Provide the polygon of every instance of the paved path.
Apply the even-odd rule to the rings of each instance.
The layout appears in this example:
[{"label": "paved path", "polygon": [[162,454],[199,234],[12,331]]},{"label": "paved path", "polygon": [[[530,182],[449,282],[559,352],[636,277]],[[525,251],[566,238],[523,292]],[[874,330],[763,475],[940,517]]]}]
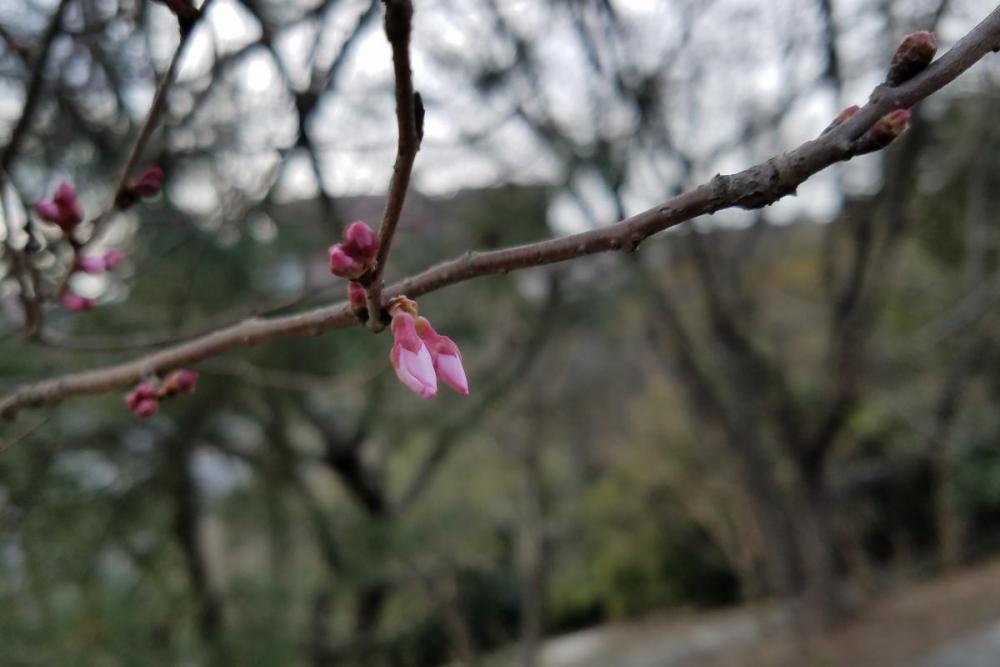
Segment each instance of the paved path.
[{"label": "paved path", "polygon": [[998,667],[1000,663],[1000,622],[996,622],[947,644],[930,655],[913,663],[912,667]]},{"label": "paved path", "polygon": [[651,620],[647,622],[587,630],[545,642],[540,658],[540,667],[684,667],[724,649],[732,649],[758,642],[764,634],[782,623],[782,613],[773,610],[761,612],[740,611],[690,623],[674,623]]}]

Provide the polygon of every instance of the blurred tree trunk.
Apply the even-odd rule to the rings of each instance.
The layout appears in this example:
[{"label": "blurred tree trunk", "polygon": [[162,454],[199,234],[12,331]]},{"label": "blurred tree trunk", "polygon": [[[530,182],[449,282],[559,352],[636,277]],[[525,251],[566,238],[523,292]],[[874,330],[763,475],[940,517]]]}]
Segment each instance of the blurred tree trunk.
[{"label": "blurred tree trunk", "polygon": [[964,560],[965,529],[955,492],[955,474],[957,466],[953,432],[963,396],[976,371],[982,364],[987,345],[986,340],[974,340],[969,342],[960,358],[953,366],[944,383],[937,405],[931,439],[931,463],[935,489],[934,508],[940,565],[946,570],[955,570]]},{"label": "blurred tree trunk", "polygon": [[377,582],[366,586],[355,596],[354,608],[355,612],[354,633],[353,644],[358,665],[372,666],[382,664],[382,660],[378,658],[377,643],[377,629],[383,615],[390,591],[388,584],[384,582]]},{"label": "blurred tree trunk", "polygon": [[841,591],[838,567],[838,543],[833,526],[832,504],[824,467],[821,463],[816,469],[803,471],[803,506],[799,518],[801,529],[799,533],[802,545],[808,582],[806,597],[808,611],[815,621],[824,624],[838,620],[846,614],[847,608]]},{"label": "blurred tree trunk", "polygon": [[550,498],[544,475],[543,457],[545,437],[544,432],[545,417],[542,398],[537,396],[530,402],[528,424],[529,433],[517,443],[523,469],[527,495],[526,512],[522,529],[522,559],[520,663],[522,667],[535,667],[542,640],[548,568],[548,550],[547,519],[550,508]]},{"label": "blurred tree trunk", "polygon": [[197,606],[197,631],[211,657],[211,664],[228,665],[225,651],[222,603],[210,583],[208,567],[199,534],[200,499],[198,489],[191,475],[192,449],[188,438],[190,434],[185,430],[165,446],[167,462],[166,470],[173,496],[173,524],[174,534],[183,555],[189,581]]}]

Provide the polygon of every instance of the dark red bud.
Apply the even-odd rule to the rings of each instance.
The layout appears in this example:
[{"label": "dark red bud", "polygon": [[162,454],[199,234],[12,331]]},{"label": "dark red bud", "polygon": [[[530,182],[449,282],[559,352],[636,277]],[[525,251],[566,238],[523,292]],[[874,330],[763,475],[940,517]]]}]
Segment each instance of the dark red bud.
[{"label": "dark red bud", "polygon": [[161,190],[164,174],[161,168],[156,166],[148,168],[142,172],[130,188],[133,195],[137,197],[152,197],[157,195]]},{"label": "dark red bud", "polygon": [[885,115],[860,138],[855,143],[853,153],[858,155],[879,150],[889,145],[907,129],[909,124],[910,112],[904,109],[900,109]]},{"label": "dark red bud", "polygon": [[198,372],[186,369],[179,369],[169,374],[164,381],[161,390],[161,394],[165,396],[170,396],[180,394],[189,394],[195,391],[198,378]]},{"label": "dark red bud", "polygon": [[355,281],[348,282],[348,291],[349,303],[352,309],[357,315],[366,312],[366,294],[363,286]]},{"label": "dark red bud", "polygon": [[890,86],[898,86],[923,71],[933,59],[937,49],[937,42],[934,34],[927,31],[919,31],[911,34],[904,38],[893,57],[887,74],[886,83]]},{"label": "dark red bud", "polygon": [[842,110],[828,126],[823,130],[823,134],[828,132],[841,125],[856,114],[860,109],[860,107],[856,105],[852,105]]}]

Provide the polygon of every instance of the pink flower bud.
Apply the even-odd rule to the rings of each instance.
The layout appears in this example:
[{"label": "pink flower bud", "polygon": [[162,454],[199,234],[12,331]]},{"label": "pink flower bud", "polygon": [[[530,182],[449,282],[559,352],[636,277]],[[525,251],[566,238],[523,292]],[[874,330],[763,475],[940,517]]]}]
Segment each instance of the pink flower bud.
[{"label": "pink flower bud", "polygon": [[79,312],[92,309],[96,302],[92,299],[81,296],[69,291],[68,291],[61,297],[61,303],[63,307],[72,312]]},{"label": "pink flower bud", "polygon": [[417,334],[415,327],[415,319],[410,313],[399,311],[393,315],[391,329],[394,339],[390,359],[397,376],[403,384],[423,398],[431,398],[437,393],[437,384],[432,357],[426,346]]},{"label": "pink flower bud", "polygon": [[54,201],[44,200],[36,204],[35,209],[40,218],[48,222],[58,224],[61,219],[61,214],[58,206]]},{"label": "pink flower bud", "polygon": [[138,416],[143,417],[147,417],[153,415],[158,410],[159,402],[159,391],[152,383],[146,382],[141,382],[134,387],[125,397],[125,401],[128,408]]},{"label": "pink flower bud", "polygon": [[841,125],[856,114],[860,109],[860,107],[856,105],[852,105],[842,110],[828,126],[823,130],[823,134],[831,131],[835,128]]},{"label": "pink flower bud", "polygon": [[342,244],[335,244],[329,248],[328,253],[331,273],[340,277],[351,279],[359,278],[365,271],[365,266],[357,261],[349,254],[345,250]]},{"label": "pink flower bud", "polygon": [[103,273],[106,269],[106,263],[104,258],[98,257],[79,257],[77,260],[77,268],[82,271],[87,273],[94,274]]},{"label": "pink flower bud", "polygon": [[900,109],[886,114],[869,129],[867,133],[857,140],[854,145],[854,154],[858,155],[875,151],[886,147],[904,132],[908,128],[910,112],[904,109]]},{"label": "pink flower bud", "polygon": [[103,257],[104,270],[111,271],[123,262],[126,256],[123,250],[116,249],[107,252]]},{"label": "pink flower bud", "polygon": [[130,187],[132,194],[137,197],[152,197],[157,195],[161,189],[164,176],[163,170],[157,166],[153,166],[144,170]]},{"label": "pink flower bud", "polygon": [[179,369],[169,374],[163,382],[161,393],[165,396],[170,396],[178,394],[187,394],[194,393],[199,375],[197,371],[186,369]]},{"label": "pink flower bud", "polygon": [[417,333],[428,349],[431,355],[434,368],[439,378],[444,382],[463,395],[469,395],[468,381],[463,366],[459,349],[452,339],[437,333],[426,318],[418,317],[415,326]]},{"label": "pink flower bud", "polygon": [[159,401],[155,400],[146,400],[138,403],[132,411],[138,416],[144,418],[154,415],[158,411]]},{"label": "pink flower bud", "polygon": [[69,183],[62,181],[57,188],[53,196],[53,200],[61,209],[73,206],[77,201],[77,194],[75,190]]},{"label": "pink flower bud", "polygon": [[356,312],[362,312],[366,310],[366,293],[364,287],[360,284],[352,280],[348,285],[348,295],[351,308]]},{"label": "pink flower bud", "polygon": [[345,252],[362,264],[368,265],[375,260],[379,246],[378,240],[372,229],[362,221],[356,221],[348,225],[344,232],[342,245]]},{"label": "pink flower bud", "polygon": [[44,220],[58,225],[65,231],[71,231],[83,218],[83,212],[76,193],[72,186],[65,182],[61,182],[53,196],[52,201],[43,201],[36,204],[35,209],[39,216]]},{"label": "pink flower bud", "polygon": [[926,31],[919,31],[911,34],[904,38],[894,54],[887,74],[886,83],[890,86],[897,86],[912,78],[926,68],[933,59],[937,49],[937,42],[934,34]]}]

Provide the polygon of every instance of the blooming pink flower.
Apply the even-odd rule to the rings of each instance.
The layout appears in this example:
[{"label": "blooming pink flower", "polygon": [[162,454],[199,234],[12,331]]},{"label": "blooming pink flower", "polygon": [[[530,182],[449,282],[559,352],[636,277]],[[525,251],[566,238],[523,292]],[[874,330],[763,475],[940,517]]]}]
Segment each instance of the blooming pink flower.
[{"label": "blooming pink flower", "polygon": [[104,269],[108,271],[112,270],[122,263],[126,257],[125,252],[119,249],[115,249],[107,252],[104,254],[103,259]]},{"label": "blooming pink flower", "polygon": [[76,193],[72,186],[63,181],[57,188],[51,200],[44,200],[36,204],[35,209],[37,214],[44,220],[58,225],[65,231],[69,231],[83,220],[83,212]]},{"label": "blooming pink flower", "polygon": [[403,384],[423,398],[431,398],[437,393],[437,384],[432,357],[427,347],[417,334],[414,315],[399,309],[392,317],[391,329],[394,339],[390,359],[397,376]]},{"label": "blooming pink flower", "polygon": [[159,406],[159,391],[154,385],[148,382],[141,382],[135,386],[133,390],[126,395],[125,400],[127,407],[138,416],[143,417],[147,417],[155,414]]},{"label": "blooming pink flower", "polygon": [[162,390],[163,395],[168,396],[179,394],[187,394],[194,393],[199,375],[197,371],[186,369],[180,369],[174,371],[167,376],[163,383]]},{"label": "blooming pink flower", "polygon": [[441,380],[463,395],[469,395],[468,381],[463,366],[459,349],[452,339],[437,333],[426,318],[418,317],[415,324],[415,330],[430,352],[434,369]]},{"label": "blooming pink flower", "polygon": [[61,303],[64,308],[73,312],[77,312],[89,310],[93,308],[95,304],[95,300],[81,296],[67,290],[63,295],[61,299]]},{"label": "blooming pink flower", "polygon": [[363,221],[354,221],[344,229],[342,245],[345,252],[362,264],[369,264],[375,259],[379,246],[378,240],[373,230]]},{"label": "blooming pink flower", "polygon": [[349,254],[345,250],[342,244],[335,244],[329,248],[328,253],[331,273],[338,276],[350,279],[359,278],[365,271],[365,266],[359,262]]}]

